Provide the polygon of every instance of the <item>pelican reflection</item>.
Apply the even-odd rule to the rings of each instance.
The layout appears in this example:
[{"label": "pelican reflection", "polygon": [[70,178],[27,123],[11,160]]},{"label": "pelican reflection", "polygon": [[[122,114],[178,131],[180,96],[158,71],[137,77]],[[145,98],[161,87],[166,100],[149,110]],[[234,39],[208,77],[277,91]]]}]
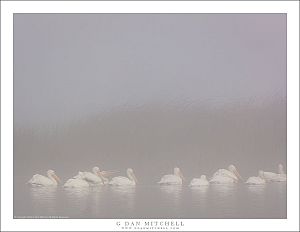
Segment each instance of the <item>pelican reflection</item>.
[{"label": "pelican reflection", "polygon": [[196,194],[200,194],[204,196],[205,195],[206,195],[209,188],[209,186],[195,186],[191,187],[191,189],[192,193]]},{"label": "pelican reflection", "polygon": [[250,193],[258,195],[261,195],[265,193],[265,187],[266,189],[265,185],[248,185],[247,188]]},{"label": "pelican reflection", "polygon": [[135,186],[111,186],[110,188],[113,196],[115,199],[115,201],[120,203],[120,205],[124,206],[129,210],[133,210],[135,205],[135,202],[136,190]]},{"label": "pelican reflection", "polygon": [[192,199],[194,203],[193,206],[195,206],[197,208],[197,212],[201,214],[205,214],[205,213],[207,209],[208,199],[209,193],[208,195],[209,186],[208,186],[202,185],[204,186],[196,186],[190,187],[191,191],[191,199]]},{"label": "pelican reflection", "polygon": [[93,217],[97,217],[97,215],[101,215],[102,212],[103,214],[103,208],[105,208],[109,207],[109,199],[107,199],[107,196],[109,196],[109,194],[107,194],[108,189],[107,187],[109,186],[92,186],[94,187],[90,187],[90,193],[89,204],[91,207],[91,212]]},{"label": "pelican reflection", "polygon": [[235,191],[236,193],[236,185],[234,184],[214,184],[216,185],[211,185],[212,191],[213,192],[218,196],[221,197],[226,197],[230,196],[234,194]]},{"label": "pelican reflection", "polygon": [[41,212],[46,215],[54,215],[57,213],[55,212],[56,204],[57,186],[48,186],[46,187],[32,187],[30,190],[30,195],[33,202],[34,208],[34,209],[37,213]]},{"label": "pelican reflection", "polygon": [[170,202],[171,200],[171,203],[177,206],[179,206],[180,200],[181,202],[182,192],[182,186],[180,185],[161,185],[160,188],[160,190],[163,196],[166,200],[166,201]]},{"label": "pelican reflection", "polygon": [[80,215],[85,212],[86,208],[87,210],[87,203],[90,190],[89,188],[64,188],[64,190],[67,200],[68,205],[74,209],[72,213],[76,214],[75,215],[71,215],[73,216]]}]

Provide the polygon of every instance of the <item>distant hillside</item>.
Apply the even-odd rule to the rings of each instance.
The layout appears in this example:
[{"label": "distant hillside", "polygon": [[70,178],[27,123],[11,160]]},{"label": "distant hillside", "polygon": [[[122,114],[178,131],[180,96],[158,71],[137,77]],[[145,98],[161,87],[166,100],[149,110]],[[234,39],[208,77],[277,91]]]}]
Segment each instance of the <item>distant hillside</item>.
[{"label": "distant hillside", "polygon": [[241,174],[248,175],[256,174],[259,169],[275,169],[278,162],[286,163],[286,113],[284,104],[274,104],[267,105],[233,105],[229,108],[210,108],[190,106],[146,106],[122,108],[92,116],[88,119],[61,126],[41,129],[33,128],[24,129],[15,127],[14,134],[14,154],[15,168],[22,168],[26,174],[31,174],[32,170],[41,171],[48,168],[53,168],[63,175],[69,176],[80,170],[89,169],[95,165],[108,169],[117,169],[122,171],[129,166],[135,169],[138,175],[143,181],[150,182],[159,178],[162,173],[171,172],[174,165],[180,166],[187,177],[198,176],[202,173],[209,175],[219,167],[225,167],[233,162],[240,170]]}]

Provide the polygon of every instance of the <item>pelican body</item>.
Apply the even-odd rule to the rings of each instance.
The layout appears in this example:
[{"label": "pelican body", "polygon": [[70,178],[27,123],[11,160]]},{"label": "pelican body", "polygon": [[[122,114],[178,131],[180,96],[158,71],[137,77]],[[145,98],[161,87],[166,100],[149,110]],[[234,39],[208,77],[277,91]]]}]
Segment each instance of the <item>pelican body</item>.
[{"label": "pelican body", "polygon": [[83,172],[79,172],[78,175],[73,178],[72,178],[68,180],[67,181],[64,185],[64,187],[69,188],[74,188],[89,187],[89,183],[84,179],[84,174]]},{"label": "pelican body", "polygon": [[208,186],[209,184],[208,179],[207,181],[206,175],[201,175],[201,177],[199,178],[195,178],[191,180],[193,181],[191,181],[189,186],[193,187],[194,186]]},{"label": "pelican body", "polygon": [[47,177],[39,174],[32,175],[34,176],[28,181],[28,185],[29,184],[33,186],[57,186],[57,185],[60,181],[59,177],[57,176],[53,170],[48,170],[47,173]]},{"label": "pelican body", "polygon": [[92,169],[92,173],[90,172],[78,172],[78,174],[72,178],[68,180],[67,181],[64,185],[64,187],[87,187],[91,185],[92,186],[96,185],[100,185],[104,184],[104,180],[102,178],[99,167],[95,167]]},{"label": "pelican body", "polygon": [[74,188],[89,187],[89,183],[82,179],[77,178],[75,179],[71,178],[73,179],[66,180],[68,181],[64,184],[64,187],[70,188]]},{"label": "pelican body", "polygon": [[281,165],[280,163],[278,166],[278,173],[268,172],[263,172],[264,179],[269,182],[283,182],[287,180],[287,176],[284,172],[282,163]]},{"label": "pelican body", "polygon": [[234,165],[229,165],[228,170],[226,169],[220,169],[216,172],[214,173],[212,179],[211,177],[210,183],[223,184],[232,183],[236,183],[240,180],[238,179],[242,180],[242,178],[238,172]]},{"label": "pelican body", "polygon": [[259,172],[258,176],[249,177],[247,181],[246,180],[246,184],[251,185],[264,185],[266,182],[264,178],[264,173],[263,171],[259,171]]},{"label": "pelican body", "polygon": [[129,168],[128,168],[126,172],[128,177],[121,176],[113,177],[111,181],[109,183],[110,185],[121,186],[135,186],[137,182],[137,179],[134,174],[133,169]]},{"label": "pelican body", "polygon": [[83,179],[88,182],[89,185],[103,185],[104,183],[103,177],[101,175],[99,167],[94,167],[92,170],[92,172],[79,172],[79,177]]},{"label": "pelican body", "polygon": [[183,175],[181,171],[178,167],[175,167],[174,170],[174,174],[164,175],[158,183],[158,184],[171,185],[182,185],[184,179]]}]

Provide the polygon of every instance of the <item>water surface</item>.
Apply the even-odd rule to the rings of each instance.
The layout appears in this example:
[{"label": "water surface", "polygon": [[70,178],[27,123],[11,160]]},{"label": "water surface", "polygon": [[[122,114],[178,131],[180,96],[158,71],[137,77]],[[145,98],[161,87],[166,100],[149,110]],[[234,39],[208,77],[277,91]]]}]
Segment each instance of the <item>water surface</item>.
[{"label": "water surface", "polygon": [[34,218],[44,217],[75,218],[196,218],[286,218],[286,183],[269,183],[264,186],[248,186],[243,184],[231,185],[215,185],[192,188],[185,186],[169,186],[147,185],[139,185],[135,187],[115,187],[109,186],[93,187],[78,189],[67,189],[60,186],[52,188],[46,187],[37,187],[33,188],[23,184],[15,187],[17,192],[23,192],[15,197],[14,212],[15,218],[21,217]]}]

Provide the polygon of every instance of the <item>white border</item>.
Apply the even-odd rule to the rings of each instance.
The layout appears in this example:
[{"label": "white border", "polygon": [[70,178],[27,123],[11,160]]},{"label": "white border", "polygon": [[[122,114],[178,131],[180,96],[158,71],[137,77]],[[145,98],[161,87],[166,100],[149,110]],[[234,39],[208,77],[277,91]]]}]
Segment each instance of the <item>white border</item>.
[{"label": "white border", "polygon": [[13,13],[287,13],[287,29],[288,35],[287,42],[288,76],[287,89],[288,105],[287,146],[288,188],[287,199],[288,219],[200,219],[188,219],[182,220],[185,225],[182,229],[186,231],[213,230],[255,230],[290,231],[299,229],[299,104],[299,23],[299,1],[275,1],[217,2],[173,2],[169,1],[163,2],[91,2],[72,2],[68,1],[44,2],[16,2],[2,1],[1,18],[1,78],[1,114],[2,119],[1,124],[1,191],[1,229],[7,231],[25,231],[60,230],[83,231],[119,230],[114,219],[104,219],[100,221],[96,219],[63,219],[54,221],[50,219],[13,219],[13,147]]}]

